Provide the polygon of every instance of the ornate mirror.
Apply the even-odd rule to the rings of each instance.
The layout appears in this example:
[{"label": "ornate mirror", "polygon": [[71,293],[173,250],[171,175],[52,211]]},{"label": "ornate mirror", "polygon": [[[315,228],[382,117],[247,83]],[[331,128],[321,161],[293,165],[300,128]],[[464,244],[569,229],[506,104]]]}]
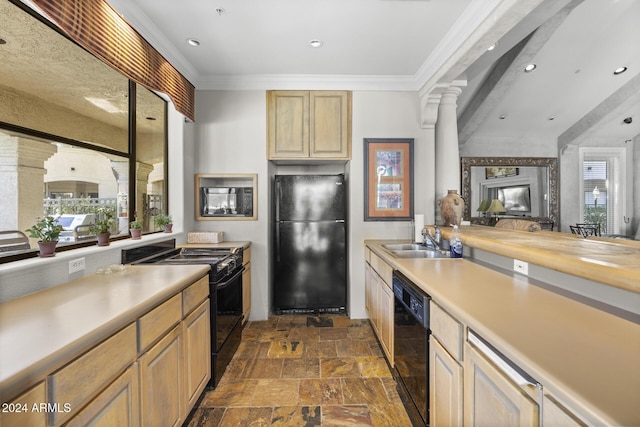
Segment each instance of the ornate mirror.
[{"label": "ornate mirror", "polygon": [[462,196],[465,201],[463,218],[475,224],[488,224],[492,214],[485,211],[494,199],[500,201],[500,217],[518,218],[536,221],[544,225],[558,224],[558,191],[557,158],[523,158],[501,157],[462,157],[461,161],[462,171]]}]

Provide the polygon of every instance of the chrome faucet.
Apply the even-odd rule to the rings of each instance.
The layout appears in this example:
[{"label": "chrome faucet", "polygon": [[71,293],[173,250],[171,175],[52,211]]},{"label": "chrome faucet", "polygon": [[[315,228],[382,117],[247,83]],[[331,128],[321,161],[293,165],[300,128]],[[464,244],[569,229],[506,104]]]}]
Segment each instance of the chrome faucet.
[{"label": "chrome faucet", "polygon": [[440,246],[439,245],[438,237],[440,233],[440,230],[435,225],[435,230],[436,238],[433,237],[427,229],[423,229],[421,233],[424,239],[423,244],[424,245],[428,247],[432,247],[439,251],[441,250]]}]

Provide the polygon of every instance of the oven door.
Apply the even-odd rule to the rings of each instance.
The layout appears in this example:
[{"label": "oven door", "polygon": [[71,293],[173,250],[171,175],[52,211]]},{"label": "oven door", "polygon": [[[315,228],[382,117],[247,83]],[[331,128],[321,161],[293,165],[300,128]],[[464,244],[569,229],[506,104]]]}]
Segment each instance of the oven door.
[{"label": "oven door", "polygon": [[230,277],[222,282],[211,284],[212,306],[211,314],[212,376],[208,388],[214,388],[218,383],[240,344],[241,339],[243,314],[242,307],[242,274],[245,268],[241,266],[234,271]]}]

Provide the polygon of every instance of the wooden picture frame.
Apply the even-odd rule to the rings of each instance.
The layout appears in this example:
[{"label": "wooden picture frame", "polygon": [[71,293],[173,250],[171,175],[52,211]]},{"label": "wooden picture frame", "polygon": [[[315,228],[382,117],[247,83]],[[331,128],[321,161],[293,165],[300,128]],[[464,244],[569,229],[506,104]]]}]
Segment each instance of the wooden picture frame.
[{"label": "wooden picture frame", "polygon": [[413,185],[414,172],[413,167],[413,139],[384,139],[364,138],[364,185],[365,189],[364,208],[364,221],[407,221],[413,219],[414,212]]}]

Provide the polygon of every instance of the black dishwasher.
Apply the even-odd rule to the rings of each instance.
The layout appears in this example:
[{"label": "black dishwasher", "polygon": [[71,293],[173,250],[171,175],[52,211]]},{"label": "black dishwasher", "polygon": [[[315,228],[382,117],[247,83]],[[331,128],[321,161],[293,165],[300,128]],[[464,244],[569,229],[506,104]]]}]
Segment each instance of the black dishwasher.
[{"label": "black dishwasher", "polygon": [[394,375],[396,379],[398,390],[414,426],[425,426],[429,424],[429,357],[428,353],[429,337],[429,303],[430,297],[399,272],[394,271],[393,275],[394,309]]}]

